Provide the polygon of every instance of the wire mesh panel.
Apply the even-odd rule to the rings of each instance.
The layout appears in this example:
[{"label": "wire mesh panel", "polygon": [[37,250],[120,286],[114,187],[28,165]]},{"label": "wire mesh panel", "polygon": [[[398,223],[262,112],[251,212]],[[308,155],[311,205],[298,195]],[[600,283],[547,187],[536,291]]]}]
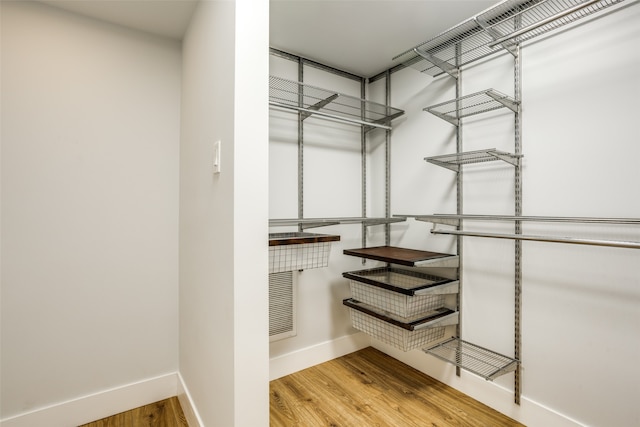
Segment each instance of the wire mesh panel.
[{"label": "wire mesh panel", "polygon": [[408,351],[413,349],[420,348],[428,344],[444,337],[446,327],[437,327],[411,331],[394,325],[372,316],[352,308],[350,308],[351,319],[353,327],[383,342],[403,351]]},{"label": "wire mesh panel", "polygon": [[415,297],[399,294],[354,281],[350,282],[352,298],[367,304],[374,306],[384,312],[401,318],[406,321],[411,321],[424,316],[426,314],[444,306],[445,299],[444,295],[415,296]]},{"label": "wire mesh panel", "polygon": [[285,245],[269,246],[269,273],[317,268],[328,266],[331,244],[330,242]]},{"label": "wire mesh panel", "polygon": [[506,38],[513,43],[519,43],[583,18],[608,7],[623,1],[624,0],[603,0],[599,1],[587,0],[531,0],[527,1],[517,0],[507,0],[477,16],[477,21],[482,27],[498,36]]}]

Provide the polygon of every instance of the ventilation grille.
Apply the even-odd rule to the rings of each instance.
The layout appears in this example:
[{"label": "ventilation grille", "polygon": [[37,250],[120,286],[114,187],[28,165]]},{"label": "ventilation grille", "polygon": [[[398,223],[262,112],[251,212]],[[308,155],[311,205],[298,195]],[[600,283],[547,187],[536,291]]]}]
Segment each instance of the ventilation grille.
[{"label": "ventilation grille", "polygon": [[295,296],[292,271],[276,273],[269,274],[269,331],[270,341],[278,340],[296,335],[295,314]]}]

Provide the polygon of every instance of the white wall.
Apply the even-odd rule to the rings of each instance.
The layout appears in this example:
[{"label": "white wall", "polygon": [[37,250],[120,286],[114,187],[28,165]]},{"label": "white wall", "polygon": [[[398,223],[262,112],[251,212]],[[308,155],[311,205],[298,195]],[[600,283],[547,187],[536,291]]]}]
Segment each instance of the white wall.
[{"label": "white wall", "polygon": [[[259,426],[268,424],[268,354],[267,309],[268,305],[267,228],[267,149],[268,117],[267,113],[268,25],[268,2],[240,1],[233,2],[200,2],[183,43],[182,127],[180,157],[181,170],[180,189],[180,373],[202,426]],[[212,174],[213,144],[217,139],[222,142],[221,174]]]},{"label": "white wall", "polygon": [[[521,408],[512,403],[513,373],[489,383],[465,372],[457,379],[454,368],[418,351],[403,353],[377,342],[375,346],[531,426],[572,425],[607,426],[631,426],[640,423],[640,410],[637,406],[640,346],[638,338],[640,286],[638,250],[524,242],[523,249],[522,368],[523,400]],[[640,217],[640,203],[633,185],[640,181],[637,160],[639,155],[636,99],[640,93],[640,59],[637,48],[640,5],[636,2],[573,28],[526,44],[522,49],[523,77],[523,213],[527,215]],[[455,173],[424,162],[422,157],[455,152],[454,127],[420,109],[454,97],[453,80],[446,76],[432,80],[409,68],[393,75],[393,106],[408,110],[407,118],[395,126],[393,137],[393,213],[455,213]],[[465,237],[464,258],[463,338],[511,356],[513,352],[513,242]],[[464,170],[464,213],[513,214],[513,168],[505,162],[466,166]],[[465,150],[495,147],[513,152],[513,126],[510,112],[466,119],[463,129]],[[507,54],[474,66],[462,73],[465,94],[492,87],[513,96],[512,60]],[[524,233],[640,241],[638,227],[564,226],[525,224]],[[394,228],[394,244],[434,250],[455,250],[451,237],[427,235],[431,224],[414,222]],[[510,232],[506,225],[466,222],[465,229]]]},{"label": "white wall", "polygon": [[178,261],[178,148],[180,117],[181,52],[179,43],[92,20],[31,2],[2,2],[2,419],[6,419],[50,405],[175,372],[178,364]]}]

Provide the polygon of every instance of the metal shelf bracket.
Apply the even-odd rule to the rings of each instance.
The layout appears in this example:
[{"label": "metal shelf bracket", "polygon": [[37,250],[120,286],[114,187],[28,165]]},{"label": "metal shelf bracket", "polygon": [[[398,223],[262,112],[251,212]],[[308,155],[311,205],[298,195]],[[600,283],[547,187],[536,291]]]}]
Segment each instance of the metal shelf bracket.
[{"label": "metal shelf bracket", "polygon": [[427,52],[416,47],[413,50],[415,53],[436,66],[448,74],[452,77],[457,79],[459,75],[459,69],[451,64],[432,55]]},{"label": "metal shelf bracket", "polygon": [[[308,110],[317,111],[329,104],[331,102],[339,97],[339,94],[336,93],[325,99],[320,101],[313,105],[309,107],[308,106]],[[301,111],[300,113],[302,120],[303,120],[312,115],[313,113],[310,111]]]}]

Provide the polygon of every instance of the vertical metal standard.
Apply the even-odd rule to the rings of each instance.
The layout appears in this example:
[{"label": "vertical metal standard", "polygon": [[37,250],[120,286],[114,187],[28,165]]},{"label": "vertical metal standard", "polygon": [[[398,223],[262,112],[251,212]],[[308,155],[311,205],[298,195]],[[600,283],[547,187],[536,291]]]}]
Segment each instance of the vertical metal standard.
[{"label": "vertical metal standard", "polygon": [[[390,218],[391,214],[391,137],[391,130],[386,130],[385,133],[385,218]],[[385,73],[385,104],[390,107],[391,104],[391,71],[388,69]],[[390,223],[385,224],[385,245],[390,246]],[[387,110],[387,115],[391,114]]]},{"label": "vertical metal standard", "polygon": [[[362,208],[361,213],[363,218],[367,218],[367,173],[366,140],[366,131],[364,126],[360,126],[361,140],[361,169],[362,173],[361,184],[361,204]],[[362,239],[362,248],[367,247],[367,225],[363,222],[361,227]],[[360,99],[366,99],[366,83],[363,77],[360,82]],[[366,106],[364,100],[361,104],[361,119],[364,121],[366,114]],[[366,259],[362,257],[362,264],[366,264]]]},{"label": "vertical metal standard", "polygon": [[[522,268],[521,264],[522,254],[522,240],[515,240],[515,252],[514,289],[515,296],[514,305],[514,358],[519,361],[516,368],[514,376],[514,402],[519,405],[521,396],[521,367],[520,363],[521,359],[521,294]],[[520,45],[515,46],[514,67],[514,97],[518,104],[518,109],[514,116],[514,133],[515,155],[520,156],[522,153],[521,128],[522,124],[521,111],[521,94],[522,96]],[[517,165],[515,168],[515,216],[522,216],[522,179],[521,156],[517,158]],[[515,234],[522,234],[522,226],[521,221],[516,220],[514,224],[515,230]]]},{"label": "vertical metal standard", "polygon": [[[456,245],[459,258],[459,264],[457,276],[459,283],[459,291],[457,297],[457,307],[459,315],[459,320],[456,329],[456,336],[462,340],[462,302],[463,282],[462,278],[463,260],[462,236],[458,236]],[[463,215],[463,168],[459,168],[456,177],[456,211],[458,215]],[[455,96],[457,100],[456,111],[456,115],[459,116],[462,110],[461,100],[462,94],[462,72],[459,70],[456,79],[456,83]],[[458,124],[456,128],[456,152],[459,154],[463,152],[462,121],[458,116]],[[459,69],[459,65],[462,60],[461,46],[459,42],[455,47],[456,51],[456,67]],[[461,371],[460,366],[456,366],[456,375],[460,377]],[[457,229],[462,231],[462,220],[460,220]],[[458,355],[463,354],[459,350]]]},{"label": "vertical metal standard", "polygon": [[[304,218],[304,178],[303,174],[304,170],[304,128],[303,130],[304,117],[303,112],[299,112],[298,115],[298,190],[298,218]],[[304,78],[304,65],[302,59],[299,57],[297,61],[298,65],[298,81],[303,84]],[[298,103],[299,107],[304,107],[304,86],[299,84],[298,93]],[[299,231],[303,231],[303,225],[299,224]]]}]

